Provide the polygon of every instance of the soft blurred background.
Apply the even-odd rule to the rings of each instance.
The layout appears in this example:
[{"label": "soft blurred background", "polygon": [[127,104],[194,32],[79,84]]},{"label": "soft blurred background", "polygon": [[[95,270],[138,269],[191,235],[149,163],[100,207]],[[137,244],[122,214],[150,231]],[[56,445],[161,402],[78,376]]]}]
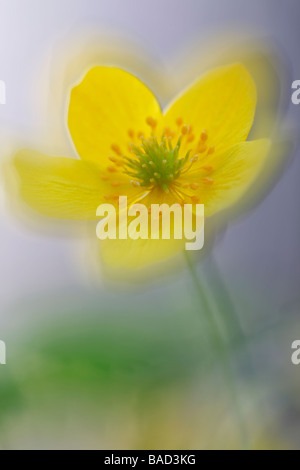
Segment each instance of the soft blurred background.
[{"label": "soft blurred background", "polygon": [[263,179],[256,198],[225,222],[197,265],[200,281],[207,293],[225,346],[218,347],[189,272],[185,269],[144,284],[107,284],[105,276],[92,276],[85,238],[72,227],[62,231],[60,227],[35,225],[16,216],[5,187],[1,182],[0,338],[7,344],[7,366],[0,366],[0,449],[224,449],[300,449],[300,370],[291,364],[291,343],[300,338],[299,297],[300,259],[299,242],[300,236],[299,188],[300,168],[297,140],[300,108],[290,103],[292,80],[300,79],[299,30],[300,5],[298,0],[151,0],[0,0],[0,77],[7,85],[7,104],[0,106],[0,155],[2,163],[23,145],[48,153],[75,156],[66,126],[66,110],[68,91],[90,64],[110,63],[125,67],[147,82],[164,103],[208,67],[241,59],[249,66],[259,85],[259,113],[253,133],[271,135],[276,138],[269,178]]}]

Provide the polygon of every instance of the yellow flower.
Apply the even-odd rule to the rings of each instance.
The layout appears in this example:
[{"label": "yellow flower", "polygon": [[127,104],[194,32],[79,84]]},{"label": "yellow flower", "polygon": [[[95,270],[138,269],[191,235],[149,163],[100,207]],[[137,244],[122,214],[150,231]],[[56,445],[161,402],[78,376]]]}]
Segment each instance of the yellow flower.
[{"label": "yellow flower", "polygon": [[[154,203],[201,203],[205,205],[206,216],[210,216],[235,203],[249,187],[259,173],[266,158],[270,144],[267,139],[245,142],[253,123],[256,105],[256,86],[247,71],[240,63],[212,70],[184,91],[163,113],[156,98],[146,86],[134,76],[120,69],[111,67],[96,67],[90,70],[80,84],[71,90],[68,119],[69,129],[80,159],[47,156],[28,150],[20,150],[13,161],[20,177],[21,190],[24,200],[39,213],[56,218],[78,220],[95,220],[97,207],[107,201],[116,205],[120,195],[126,196],[131,204],[142,199],[143,204],[150,205]],[[102,258],[109,264],[126,267],[138,267],[166,258],[183,249],[184,240],[106,240],[101,243]]]}]

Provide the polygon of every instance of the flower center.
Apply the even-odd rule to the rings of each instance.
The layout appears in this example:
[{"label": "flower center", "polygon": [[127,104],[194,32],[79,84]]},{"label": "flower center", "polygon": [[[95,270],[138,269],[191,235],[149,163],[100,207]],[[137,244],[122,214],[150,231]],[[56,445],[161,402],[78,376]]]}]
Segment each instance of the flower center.
[{"label": "flower center", "polygon": [[[199,189],[201,185],[210,185],[214,183],[212,176],[213,168],[208,162],[215,151],[215,147],[208,144],[210,139],[207,130],[202,130],[199,136],[193,132],[192,126],[184,125],[181,117],[177,118],[175,122],[176,127],[172,129],[166,126],[160,134],[157,129],[157,122],[153,117],[147,117],[146,122],[152,132],[138,132],[131,129],[128,130],[129,144],[127,151],[116,144],[111,144],[112,155],[108,157],[111,163],[100,177],[105,181],[110,182],[111,186],[116,189],[117,193],[105,195],[106,199],[118,200],[121,191],[120,187],[124,184],[124,175],[129,176],[134,187],[143,187],[148,191],[156,187],[161,188],[164,192],[173,194],[181,200],[185,198],[192,199],[196,197],[188,193],[190,190],[195,191]],[[192,166],[199,160],[200,164],[194,170]]]},{"label": "flower center", "polygon": [[147,187],[154,186],[160,186],[165,192],[169,192],[169,185],[180,176],[184,167],[188,161],[191,150],[181,159],[179,155],[181,143],[181,137],[179,137],[175,146],[172,145],[172,140],[164,135],[160,143],[155,135],[147,139],[143,138],[140,146],[130,144],[131,152],[136,156],[133,158],[123,157],[125,161],[124,172],[131,177],[141,186]]}]

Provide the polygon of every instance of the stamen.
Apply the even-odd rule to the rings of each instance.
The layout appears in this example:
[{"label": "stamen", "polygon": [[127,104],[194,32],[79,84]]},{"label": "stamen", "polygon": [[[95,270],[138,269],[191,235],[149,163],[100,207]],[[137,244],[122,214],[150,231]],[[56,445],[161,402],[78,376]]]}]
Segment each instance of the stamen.
[{"label": "stamen", "polygon": [[191,182],[190,187],[192,190],[196,190],[199,189],[200,185],[197,183],[192,183]]},{"label": "stamen", "polygon": [[168,139],[170,139],[174,138],[174,131],[172,131],[169,127],[165,127],[164,131],[165,135]]},{"label": "stamen", "polygon": [[189,126],[185,125],[184,125],[181,130],[181,132],[184,136],[185,135],[187,134],[189,130]]},{"label": "stamen", "polygon": [[212,178],[206,177],[207,178],[203,178],[202,181],[204,184],[210,185],[214,184],[214,180]]},{"label": "stamen", "polygon": [[131,139],[135,139],[134,138],[135,135],[133,130],[131,129],[129,129],[128,131],[128,135]]},{"label": "stamen", "polygon": [[183,121],[182,117],[178,117],[175,122],[176,122],[177,126],[180,127],[182,126],[183,122]]},{"label": "stamen", "polygon": [[208,134],[206,130],[203,130],[201,134],[201,140],[204,142],[206,142],[208,138]]},{"label": "stamen", "polygon": [[205,144],[201,144],[198,148],[198,152],[201,153],[205,153],[207,149],[207,146]]},{"label": "stamen", "polygon": [[156,119],[152,117],[148,117],[146,120],[146,122],[154,131],[155,127],[156,129],[157,123]]},{"label": "stamen", "polygon": [[215,152],[215,148],[216,147],[212,146],[208,149],[207,155],[210,155],[214,153]]},{"label": "stamen", "polygon": [[192,134],[190,135],[189,136],[187,140],[188,143],[193,142],[195,138],[196,137]]},{"label": "stamen", "polygon": [[118,161],[116,157],[112,156],[110,156],[108,157],[111,162],[116,163],[118,162],[116,161]]},{"label": "stamen", "polygon": [[213,167],[208,165],[205,165],[200,168],[202,169],[209,172],[213,171]]},{"label": "stamen", "polygon": [[109,181],[109,177],[105,175],[102,175],[101,178],[101,180],[105,181]]},{"label": "stamen", "polygon": [[107,169],[108,172],[113,173],[117,172],[118,171],[116,167],[110,166],[108,166]]},{"label": "stamen", "polygon": [[118,156],[122,156],[122,153],[119,146],[115,144],[114,143],[111,147],[111,148]]},{"label": "stamen", "polygon": [[121,186],[121,183],[116,181],[115,181],[111,183],[112,188],[113,187],[117,187]]}]

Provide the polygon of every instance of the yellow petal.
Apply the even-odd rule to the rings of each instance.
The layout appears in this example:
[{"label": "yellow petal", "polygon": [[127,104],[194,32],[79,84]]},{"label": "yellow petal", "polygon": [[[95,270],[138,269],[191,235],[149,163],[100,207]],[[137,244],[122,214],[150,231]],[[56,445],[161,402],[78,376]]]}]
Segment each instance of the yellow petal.
[{"label": "yellow petal", "polygon": [[255,83],[243,65],[237,64],[213,70],[202,77],[170,105],[165,114],[166,125],[173,127],[178,118],[182,118],[184,124],[192,126],[195,142],[199,141],[202,131],[206,131],[208,138],[204,145],[215,147],[219,151],[246,140],[253,123],[257,98]]},{"label": "yellow petal", "polygon": [[223,153],[218,159],[218,167],[210,176],[208,180],[202,179],[197,194],[200,200],[205,206],[205,214],[209,216],[234,204],[241,198],[255,180],[261,171],[266,161],[270,147],[270,142],[267,138],[255,141],[239,143]]},{"label": "yellow petal", "polygon": [[124,240],[117,239],[115,240],[107,239],[99,242],[100,244],[101,258],[105,265],[111,268],[120,268],[128,270],[138,269],[157,264],[156,263],[165,261],[177,254],[182,253],[185,247],[185,240],[161,240],[163,239],[155,240],[150,239],[146,240],[134,240],[130,239]]},{"label": "yellow petal", "polygon": [[70,101],[68,123],[73,141],[79,154],[82,159],[94,162],[101,166],[106,165],[109,155],[115,155],[112,146],[118,146],[121,154],[128,154],[128,147],[132,139],[129,135],[130,131],[134,131],[135,137],[139,131],[146,136],[150,135],[150,128],[146,121],[149,117],[160,121],[162,117],[160,107],[156,99],[152,93],[142,82],[132,75],[120,69],[109,67],[95,67],[89,71],[81,83],[72,90]]},{"label": "yellow petal", "polygon": [[22,197],[28,205],[41,214],[52,217],[61,219],[82,220],[95,220],[97,207],[104,201],[104,195],[111,190],[108,184],[100,179],[98,169],[92,164],[69,158],[57,157],[50,157],[28,150],[21,150],[16,156],[14,160],[14,165],[20,177],[20,185]]}]

